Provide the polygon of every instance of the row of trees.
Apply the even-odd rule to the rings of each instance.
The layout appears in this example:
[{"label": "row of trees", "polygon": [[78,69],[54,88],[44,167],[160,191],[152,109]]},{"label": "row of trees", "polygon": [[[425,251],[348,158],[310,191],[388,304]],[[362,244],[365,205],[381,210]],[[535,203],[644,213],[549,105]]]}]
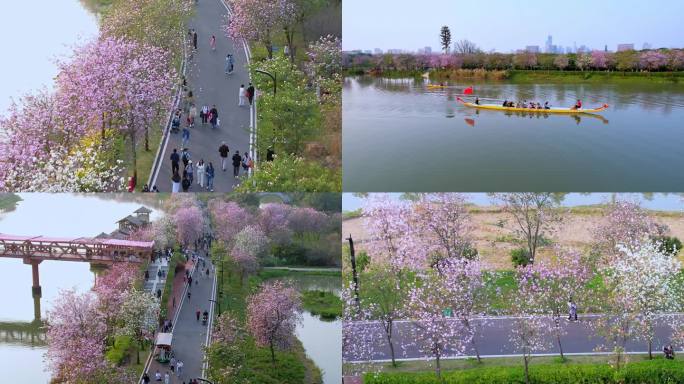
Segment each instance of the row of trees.
[{"label": "row of trees", "polygon": [[114,2],[102,18],[100,35],[96,39],[74,49],[70,59],[60,62],[54,91],[41,91],[24,97],[10,107],[8,114],[0,119],[0,125],[5,134],[0,142],[0,147],[5,155],[0,163],[0,177],[3,189],[12,191],[91,192],[122,190],[125,184],[125,170],[130,169],[132,176],[137,177],[137,153],[142,139],[146,151],[150,150],[150,130],[170,105],[173,88],[177,77],[173,67],[174,58],[179,52],[181,23],[189,17],[192,3],[187,0],[147,0],[132,2],[120,0]]},{"label": "row of trees", "polygon": [[[303,42],[309,46],[296,47],[302,44],[297,37],[304,36],[305,23],[318,12],[332,4],[330,0],[281,0],[275,1],[253,0],[230,0],[229,4],[233,12],[226,20],[224,31],[229,38],[246,40],[252,43],[258,43],[267,49],[266,59],[253,61],[250,68],[255,85],[260,92],[259,101],[258,150],[260,162],[251,183],[242,183],[239,189],[243,192],[266,191],[297,191],[320,192],[341,190],[341,175],[338,171],[341,155],[339,140],[341,133],[341,39],[336,36],[321,36],[317,41]],[[287,55],[274,55],[274,42],[281,40],[288,48]],[[264,71],[275,75],[277,84],[272,84],[272,80],[255,71]],[[275,151],[275,160],[264,161],[269,150]],[[297,55],[299,48],[306,49],[306,54]],[[277,86],[277,94],[269,92]]]},{"label": "row of trees", "polygon": [[574,54],[545,54],[529,52],[522,52],[513,54],[497,53],[487,53],[479,51],[451,54],[385,54],[381,55],[361,54],[344,52],[343,57],[344,68],[354,70],[397,71],[422,71],[432,69],[467,69],[510,70],[514,69],[527,70],[556,70],[583,71],[587,70],[608,71],[679,71],[684,70],[684,49],[660,49],[655,50],[608,52],[598,50]]},{"label": "row of trees", "polygon": [[78,293],[73,290],[62,291],[46,316],[48,349],[45,357],[56,382],[83,383],[112,383],[133,382],[137,379],[136,372],[117,366],[120,361],[111,361],[106,358],[106,352],[114,347],[115,340],[119,337],[127,337],[138,343],[137,363],[140,364],[139,350],[154,337],[160,308],[159,301],[151,294],[138,289],[136,283],[140,278],[138,266],[125,263],[113,265],[106,273],[99,277],[92,291],[84,293]]},{"label": "row of trees", "polygon": [[[481,315],[501,312],[492,308],[489,282],[494,271],[478,259],[473,247],[473,224],[464,198],[456,194],[419,195],[415,202],[397,201],[381,196],[373,196],[364,208],[370,240],[366,247],[371,259],[361,262],[358,286],[351,285],[346,291],[344,346],[346,352],[362,360],[373,361],[377,345],[388,344],[394,364],[396,351],[417,345],[428,361],[434,361],[437,376],[441,374],[440,359],[446,354],[479,354],[475,340],[478,332],[489,321]],[[618,202],[609,206],[593,229],[594,238],[590,249],[552,248],[552,257],[541,259],[532,257],[527,265],[515,269],[515,286],[504,313],[512,315],[509,342],[522,352],[526,375],[531,353],[557,345],[559,354],[563,358],[562,338],[565,334],[562,318],[569,301],[575,301],[581,308],[598,294],[606,314],[590,324],[595,333],[605,338],[604,350],[612,352],[617,370],[623,364],[626,344],[632,338],[648,341],[650,355],[656,321],[662,319],[678,334],[682,333],[681,319],[667,314],[682,309],[681,287],[675,283],[682,269],[679,261],[657,240],[667,229],[653,220],[647,212],[634,203]],[[520,242],[527,243],[534,256],[541,237],[551,235],[558,222],[557,199],[551,194],[518,193],[496,195],[503,209],[512,216]],[[400,319],[410,319],[412,334],[407,344],[395,345],[393,324]],[[368,324],[363,320],[374,320],[377,327]]]}]

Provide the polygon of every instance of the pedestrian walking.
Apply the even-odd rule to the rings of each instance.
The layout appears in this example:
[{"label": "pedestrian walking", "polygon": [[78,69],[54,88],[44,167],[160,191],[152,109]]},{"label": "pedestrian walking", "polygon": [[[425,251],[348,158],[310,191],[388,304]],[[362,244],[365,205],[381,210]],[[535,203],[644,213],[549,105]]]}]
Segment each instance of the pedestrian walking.
[{"label": "pedestrian walking", "polygon": [[169,369],[170,367],[171,372],[173,372],[175,371],[176,361],[175,357],[171,357],[169,364]]},{"label": "pedestrian walking", "polygon": [[232,161],[234,177],[238,179],[240,167],[242,161],[242,157],[239,153],[239,151],[236,151],[234,155],[232,157]]},{"label": "pedestrian walking", "polygon": [[200,116],[202,123],[202,125],[206,125],[207,122],[209,117],[209,108],[207,105],[203,105],[202,110],[201,108]]},{"label": "pedestrian walking", "polygon": [[251,82],[250,82],[248,87],[247,90],[247,95],[249,102],[250,105],[252,105],[255,94],[255,89]]},{"label": "pedestrian walking", "polygon": [[206,169],[207,186],[207,190],[211,192],[215,191],[214,190],[214,178],[215,176],[213,164],[210,161]]},{"label": "pedestrian walking", "polygon": [[190,137],[190,132],[187,126],[183,128],[182,133],[182,147],[187,147]]},{"label": "pedestrian walking", "polygon": [[239,100],[239,106],[245,106],[246,94],[246,90],[244,84],[242,84],[239,89],[239,94],[238,92]]},{"label": "pedestrian walking", "polygon": [[230,75],[233,73],[234,65],[234,60],[232,54],[228,53],[230,54],[227,54],[225,62],[225,71],[226,75]]},{"label": "pedestrian walking", "polygon": [[192,185],[194,178],[194,166],[192,162],[193,161],[189,161],[186,167],[185,166],[185,171],[190,182]]},{"label": "pedestrian walking", "polygon": [[158,369],[155,373],[155,381],[160,382],[162,381],[162,376]]},{"label": "pedestrian walking", "polygon": [[569,321],[577,321],[577,307],[573,300],[571,298],[568,302],[569,317],[568,318]]},{"label": "pedestrian walking", "polygon": [[195,121],[198,113],[196,105],[193,103],[192,103],[189,111],[190,127],[194,127]]},{"label": "pedestrian walking", "polygon": [[272,147],[267,149],[266,157],[266,161],[268,161],[270,162],[274,160],[275,153]]},{"label": "pedestrian walking", "polygon": [[214,106],[213,104],[212,108],[209,113],[210,113],[210,122],[212,126],[213,130],[214,129],[219,125],[218,116],[218,111],[215,104]]},{"label": "pedestrian walking", "polygon": [[190,161],[191,157],[188,148],[183,147],[181,154],[181,159],[183,163],[185,169]]},{"label": "pedestrian walking", "polygon": [[198,37],[197,33],[193,28],[193,45],[195,50],[197,50],[198,46],[197,47]]},{"label": "pedestrian walking", "polygon": [[170,376],[168,372],[166,372],[164,376],[164,384],[170,384]]},{"label": "pedestrian walking", "polygon": [[191,186],[191,181],[188,179],[187,174],[185,171],[184,174],[182,178],[181,185],[183,192],[188,192]]},{"label": "pedestrian walking", "polygon": [[147,384],[150,383],[150,379],[149,375],[145,372],[143,375],[142,382],[143,380],[143,384]]},{"label": "pedestrian walking", "polygon": [[180,192],[181,186],[181,178],[178,172],[178,170],[176,170],[173,174],[172,179],[171,177],[172,185],[172,193],[176,193]]},{"label": "pedestrian walking", "polygon": [[197,182],[198,185],[202,188],[204,188],[206,180],[206,166],[203,160],[204,159],[201,159],[196,166]]},{"label": "pedestrian walking", "polygon": [[178,377],[180,378],[182,374],[184,364],[180,359],[177,364],[176,372]]},{"label": "pedestrian walking", "polygon": [[215,35],[212,35],[210,39],[210,46],[213,52],[214,51],[216,50],[216,39]]},{"label": "pedestrian walking", "polygon": [[199,322],[200,316],[201,313],[199,307],[196,311],[196,321]]},{"label": "pedestrian walking", "polygon": [[242,166],[245,173],[247,173],[252,166],[253,166],[253,162],[250,156],[248,151],[245,151],[243,155],[242,162]]},{"label": "pedestrian walking", "polygon": [[221,162],[222,170],[226,172],[226,164],[228,156],[230,150],[225,141],[222,141],[222,143],[218,150],[221,158]]},{"label": "pedestrian walking", "polygon": [[172,153],[170,156],[170,160],[172,164],[172,173],[180,171],[179,170],[180,155],[177,152],[177,148],[174,148]]}]

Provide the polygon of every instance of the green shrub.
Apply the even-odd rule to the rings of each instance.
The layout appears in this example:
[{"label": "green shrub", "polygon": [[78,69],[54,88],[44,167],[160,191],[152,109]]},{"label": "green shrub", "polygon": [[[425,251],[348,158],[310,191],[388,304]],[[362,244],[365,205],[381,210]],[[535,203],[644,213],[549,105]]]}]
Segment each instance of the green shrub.
[{"label": "green shrub", "polygon": [[525,248],[518,248],[511,251],[511,258],[512,262],[515,267],[528,265],[530,263],[531,259],[529,251]]},{"label": "green shrub", "polygon": [[323,320],[334,320],[337,318],[342,316],[343,308],[343,303],[341,299],[331,292],[316,290],[309,290],[302,293],[302,302],[303,308],[315,316],[319,316]]},{"label": "green shrub", "polygon": [[[659,359],[627,364],[621,371],[616,371],[607,364],[556,364],[534,365],[530,367],[530,381],[534,384],[588,384],[592,383],[613,384],[684,384],[684,362]],[[524,370],[522,366],[513,367],[493,367],[477,368],[460,371],[448,371],[442,373],[443,382],[439,381],[434,373],[430,372],[412,373],[394,373],[366,374],[364,378],[365,384],[471,384],[495,384],[524,383]]]},{"label": "green shrub", "polygon": [[105,356],[108,361],[116,365],[121,365],[127,355],[128,350],[131,348],[132,340],[131,336],[117,336],[114,340],[114,345],[107,350]]},{"label": "green shrub", "polygon": [[682,248],[682,243],[677,237],[664,236],[658,237],[653,240],[660,244],[659,250],[662,252],[665,252],[676,256]]}]

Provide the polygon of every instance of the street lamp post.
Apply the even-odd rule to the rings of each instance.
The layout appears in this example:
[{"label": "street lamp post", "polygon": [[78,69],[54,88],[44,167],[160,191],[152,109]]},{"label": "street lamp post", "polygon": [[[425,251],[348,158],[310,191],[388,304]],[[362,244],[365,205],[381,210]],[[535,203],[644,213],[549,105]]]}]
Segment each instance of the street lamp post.
[{"label": "street lamp post", "polygon": [[263,74],[268,76],[272,79],[273,83],[273,92],[274,96],[276,95],[277,91],[277,78],[276,74],[272,74],[268,72],[261,70],[255,70],[256,74],[257,73]]},{"label": "street lamp post", "polygon": [[354,286],[354,299],[357,306],[360,310],[360,304],[358,286],[359,282],[358,281],[358,276],[356,266],[356,261],[354,245],[353,240],[351,235],[345,240],[348,240],[350,248],[351,263],[352,269],[353,278]]}]

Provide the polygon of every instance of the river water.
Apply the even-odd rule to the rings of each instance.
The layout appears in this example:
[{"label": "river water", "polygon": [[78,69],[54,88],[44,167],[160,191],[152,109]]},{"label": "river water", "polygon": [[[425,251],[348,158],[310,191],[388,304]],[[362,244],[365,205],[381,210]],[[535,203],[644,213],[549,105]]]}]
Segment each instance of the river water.
[{"label": "river water", "polygon": [[64,57],[71,53],[73,46],[97,35],[98,27],[96,16],[85,9],[78,0],[23,0],[21,1],[3,1],[1,5],[3,20],[0,24],[0,36],[4,36],[2,51],[7,54],[0,63],[0,114],[4,114],[10,104],[10,98],[17,99],[24,94],[45,87],[52,89],[53,79],[57,74],[57,67],[54,59]]},{"label": "river water", "polygon": [[549,101],[552,106],[570,106],[580,97],[588,108],[608,103],[610,108],[599,115],[524,115],[467,108],[457,103],[455,96],[471,83],[454,83],[447,90],[427,90],[421,80],[355,77],[346,79],[343,90],[343,144],[344,190],[351,192],[386,191],[455,191],[478,192],[503,191],[589,191],[593,192],[646,191],[684,191],[684,177],[678,170],[684,166],[684,159],[681,154],[684,142],[684,86],[661,84],[618,85],[614,84],[514,84],[510,82],[491,82],[474,84],[475,91],[479,96],[497,99]]},{"label": "river water", "polygon": [[[303,315],[303,322],[297,326],[296,333],[303,345],[307,354],[323,372],[323,384],[340,384],[342,375],[341,363],[342,359],[342,325],[341,320],[331,321],[323,321],[305,311]],[[281,279],[291,281],[295,287],[301,291],[308,290],[320,290],[334,293],[339,296],[341,292],[341,278],[332,276],[299,275],[295,274]]]},{"label": "river water", "polygon": [[[50,376],[46,371],[44,333],[34,321],[34,304],[31,291],[32,281],[30,266],[23,264],[21,260],[0,258],[0,270],[2,274],[0,281],[0,352],[0,370],[3,374],[2,382],[23,384],[48,383]],[[0,214],[0,233],[22,235],[80,237],[91,237],[103,232],[110,232],[116,229],[116,221],[130,214],[143,204],[107,197],[91,195],[45,194],[20,194],[22,199],[14,210]],[[74,289],[81,292],[89,290],[94,282],[94,275],[88,263],[45,261],[39,267],[42,290],[41,311],[43,318],[61,289]],[[156,219],[158,211],[151,205],[144,204],[153,210],[152,219]]]}]

